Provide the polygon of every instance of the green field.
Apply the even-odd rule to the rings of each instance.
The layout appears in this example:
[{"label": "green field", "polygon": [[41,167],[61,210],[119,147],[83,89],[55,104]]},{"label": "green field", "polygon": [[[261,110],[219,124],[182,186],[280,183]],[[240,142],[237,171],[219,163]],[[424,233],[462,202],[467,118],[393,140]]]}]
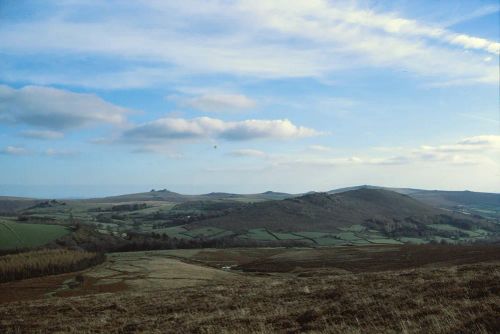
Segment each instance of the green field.
[{"label": "green field", "polygon": [[265,229],[249,229],[246,234],[239,236],[241,238],[245,239],[249,239],[261,241],[273,241],[278,240],[276,237],[271,234]]},{"label": "green field", "polygon": [[33,247],[40,246],[63,236],[69,233],[69,230],[65,227],[57,225],[35,224],[27,224],[8,221],[0,221],[0,249],[9,249]]},{"label": "green field", "polygon": [[[95,232],[94,238],[114,236],[117,245],[129,241],[132,245],[154,242],[155,247],[175,247],[199,244],[209,245],[235,244],[267,246],[274,245],[323,247],[345,245],[364,245],[443,242],[453,243],[470,242],[497,237],[500,232],[500,220],[487,221],[477,218],[461,216],[466,223],[454,224],[454,218],[435,216],[431,208],[413,202],[394,193],[361,190],[358,195],[340,196],[334,201],[326,194],[307,195],[288,201],[263,202],[263,196],[234,196],[230,194],[213,194],[197,197],[181,197],[163,190],[135,195],[133,201],[126,196],[96,200],[77,200],[33,202],[31,206],[3,216],[0,220],[0,249],[39,246],[70,232],[65,226],[80,226]],[[402,206],[416,217],[426,212],[434,219],[420,218],[423,224],[416,226],[405,224],[403,230],[397,233],[388,233],[385,224],[378,226],[371,221],[376,212],[371,209],[363,213],[363,217],[353,217],[351,210],[352,204],[360,209],[373,207],[359,204],[358,200],[373,202],[392,203]],[[491,205],[477,208],[483,213],[495,213],[498,207]],[[386,217],[388,222],[401,214],[396,210]],[[264,197],[275,196],[282,198],[280,194],[266,193]],[[265,223],[258,217],[267,217]],[[137,243],[133,238],[140,239]]]},{"label": "green field", "polygon": [[187,231],[186,234],[196,238],[196,237],[217,238],[233,234],[231,231],[223,230],[225,229],[206,227],[201,227],[203,228],[199,228]]},{"label": "green field", "polygon": [[154,230],[155,233],[164,234],[171,238],[186,239],[192,239],[192,236],[188,234],[188,230],[182,226],[173,226],[175,227],[171,227],[159,229]]},{"label": "green field", "polygon": [[401,237],[400,240],[405,243],[414,244],[424,244],[428,243],[428,240],[420,238],[410,237]]}]

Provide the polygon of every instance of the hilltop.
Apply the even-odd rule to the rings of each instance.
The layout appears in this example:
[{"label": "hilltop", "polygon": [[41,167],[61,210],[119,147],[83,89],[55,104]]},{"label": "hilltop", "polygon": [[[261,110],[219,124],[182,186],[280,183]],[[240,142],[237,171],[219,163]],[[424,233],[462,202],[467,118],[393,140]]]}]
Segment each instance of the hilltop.
[{"label": "hilltop", "polygon": [[486,218],[496,219],[500,219],[500,193],[495,193],[475,192],[466,190],[461,191],[428,190],[409,188],[393,188],[368,185],[362,185],[353,187],[335,189],[328,192],[329,194],[333,194],[360,189],[384,189],[407,195],[426,204],[439,208],[458,212],[468,214],[480,215]]},{"label": "hilltop", "polygon": [[195,224],[199,226],[209,226],[238,231],[259,228],[264,228],[277,231],[303,231],[310,230],[326,232],[338,231],[338,228],[361,224],[373,218],[385,221],[402,220],[409,217],[422,222],[430,222],[432,218],[443,212],[417,201],[408,196],[381,189],[358,189],[337,194],[315,193],[279,201],[268,201],[254,204],[220,217],[204,220]]},{"label": "hilltop", "polygon": [[207,194],[193,195],[186,195],[170,191],[166,189],[158,190],[152,190],[148,192],[129,194],[84,200],[87,202],[98,203],[112,203],[135,202],[143,202],[156,201],[178,203],[182,203],[192,201],[235,201],[252,202],[270,200],[279,200],[295,196],[291,194],[268,191],[263,193],[251,194],[237,194],[221,192],[212,192]]},{"label": "hilltop", "polygon": [[330,194],[340,193],[353,190],[364,189],[383,189],[407,195],[430,205],[447,207],[463,205],[485,205],[500,206],[500,193],[495,193],[475,192],[466,190],[462,191],[427,190],[410,188],[395,188],[365,185],[336,189],[328,192]]}]

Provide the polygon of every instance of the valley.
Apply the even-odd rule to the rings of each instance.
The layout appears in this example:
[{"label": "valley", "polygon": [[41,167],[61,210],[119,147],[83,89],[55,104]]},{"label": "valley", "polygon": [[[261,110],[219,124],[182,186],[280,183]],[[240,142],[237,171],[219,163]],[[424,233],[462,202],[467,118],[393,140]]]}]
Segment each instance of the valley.
[{"label": "valley", "polygon": [[[355,189],[340,190],[327,193],[311,193],[299,196],[268,192],[263,194],[245,195],[214,193],[203,195],[181,195],[164,190],[106,198],[82,200],[36,200],[4,198],[0,202],[4,209],[0,218],[0,227],[3,232],[0,238],[0,251],[6,251],[44,245],[51,247],[59,245],[106,251],[206,247],[283,246],[297,246],[312,247],[354,245],[385,245],[440,243],[455,244],[485,242],[499,240],[500,221],[495,212],[500,209],[500,194],[468,193],[461,197],[454,193],[455,203],[460,199],[461,206],[454,209],[443,207],[442,195],[436,200],[436,194],[419,199],[399,192],[371,187],[359,187]],[[483,216],[476,208],[483,204]],[[419,194],[428,192],[411,190]],[[32,205],[25,207],[26,202]]]},{"label": "valley", "polygon": [[[0,333],[304,333],[358,333],[362,332],[407,333],[494,333],[500,326],[498,319],[500,300],[500,222],[493,212],[500,207],[496,202],[500,195],[468,194],[459,206],[443,206],[443,202],[431,196],[423,200],[395,191],[364,186],[335,192],[292,195],[271,192],[249,195],[214,193],[203,195],[181,195],[164,190],[99,199],[52,199],[42,200],[7,198],[0,199],[0,253],[0,270],[4,283],[0,283]],[[467,211],[482,204],[493,209],[484,215]]]}]

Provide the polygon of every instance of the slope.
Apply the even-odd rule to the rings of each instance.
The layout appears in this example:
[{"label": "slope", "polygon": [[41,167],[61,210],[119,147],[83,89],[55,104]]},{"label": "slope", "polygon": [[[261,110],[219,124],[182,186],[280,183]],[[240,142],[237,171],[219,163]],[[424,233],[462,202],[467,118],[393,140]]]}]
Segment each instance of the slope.
[{"label": "slope", "polygon": [[442,213],[441,211],[419,202],[407,196],[382,189],[360,189],[337,194],[316,193],[278,201],[269,201],[253,204],[224,216],[208,219],[190,224],[190,226],[210,226],[239,232],[251,229],[264,228],[276,231],[322,231],[329,232],[336,231],[340,228],[363,223],[371,219],[377,219],[381,221],[401,220],[409,217],[423,223],[431,223],[432,219]]}]

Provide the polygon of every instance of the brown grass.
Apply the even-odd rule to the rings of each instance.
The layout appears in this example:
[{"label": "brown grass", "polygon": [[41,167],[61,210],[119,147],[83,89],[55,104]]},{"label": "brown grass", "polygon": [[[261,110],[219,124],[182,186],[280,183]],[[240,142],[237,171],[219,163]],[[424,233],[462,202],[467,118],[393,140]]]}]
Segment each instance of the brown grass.
[{"label": "brown grass", "polygon": [[81,270],[104,261],[104,255],[96,253],[58,249],[52,250],[44,250],[8,255],[0,257],[0,282],[4,282],[48,275],[52,275]]},{"label": "brown grass", "polygon": [[500,263],[495,262],[436,268],[424,268],[376,272],[338,274],[334,269],[318,269],[313,275],[306,277],[288,274],[254,277],[225,284],[220,282],[177,289],[167,289],[150,293],[130,293],[104,294],[80,297],[58,298],[6,304],[0,306],[0,333],[43,333],[50,332],[75,333],[329,333],[499,333],[500,326]]},{"label": "brown grass", "polygon": [[414,268],[424,266],[435,266],[437,267],[493,261],[500,259],[500,245],[401,245],[381,246],[374,246],[342,247],[307,249],[295,249],[282,251],[278,256],[262,256],[251,262],[243,262],[237,267],[245,271],[266,272],[295,272],[321,268],[337,268],[358,273],[396,270]]}]

